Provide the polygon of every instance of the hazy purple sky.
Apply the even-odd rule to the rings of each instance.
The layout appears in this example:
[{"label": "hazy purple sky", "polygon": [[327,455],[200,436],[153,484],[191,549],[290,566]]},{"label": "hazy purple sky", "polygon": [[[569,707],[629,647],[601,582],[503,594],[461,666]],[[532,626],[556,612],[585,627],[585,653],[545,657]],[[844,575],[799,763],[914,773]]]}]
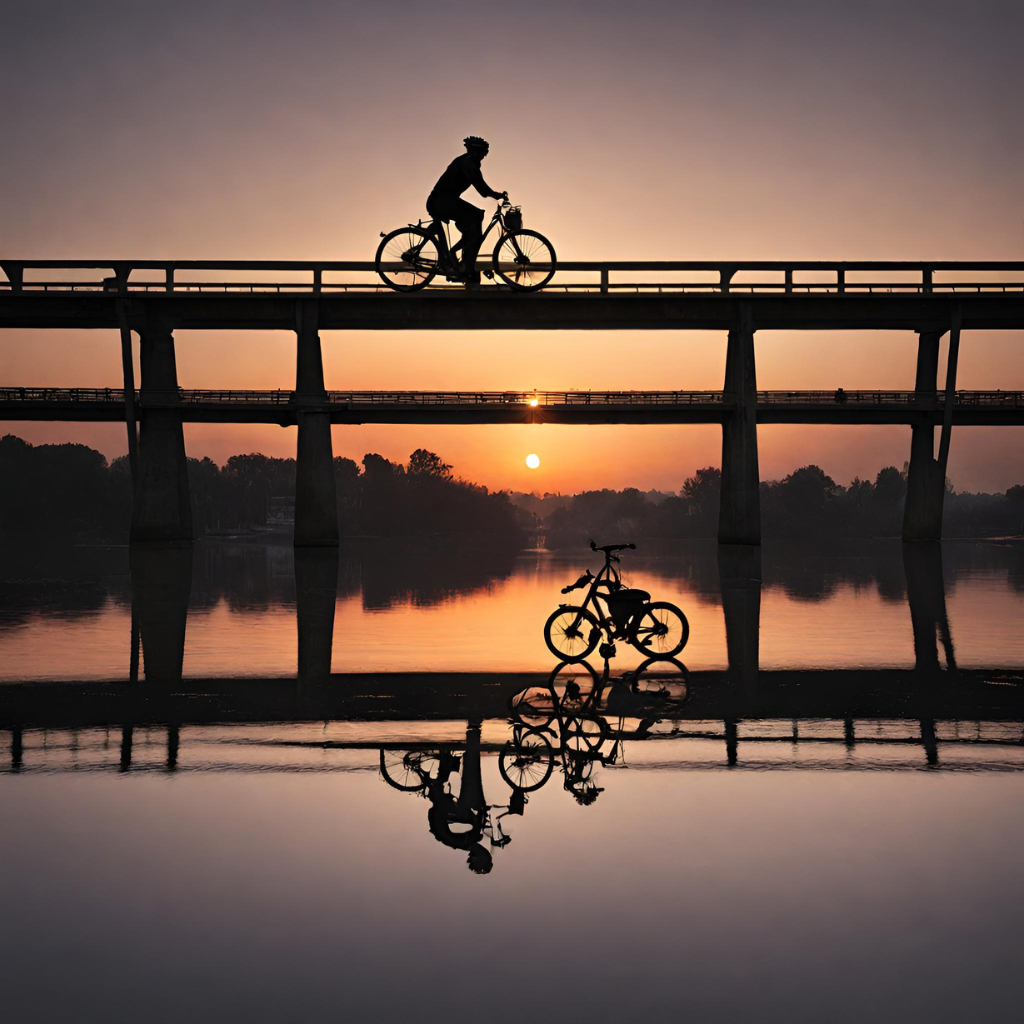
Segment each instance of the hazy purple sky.
[{"label": "hazy purple sky", "polygon": [[[429,187],[469,132],[492,140],[486,176],[523,204],[528,222],[550,236],[563,258],[1023,259],[1024,251],[1023,3],[432,3],[57,3],[0,1],[0,254],[17,257],[372,258],[379,231],[420,216]],[[721,387],[725,339],[712,335],[578,334],[324,335],[328,386],[396,388]],[[337,428],[336,452],[357,457],[372,449],[397,459],[421,443],[439,449],[461,472],[495,486],[573,489],[589,484],[677,487],[683,475],[720,458],[715,428],[519,429]],[[900,335],[758,335],[760,387],[910,387],[915,339]],[[116,336],[10,332],[0,338],[0,381],[13,384],[116,385],[120,379]],[[909,455],[905,429],[763,429],[762,473],[769,478],[812,460],[843,481]],[[290,338],[181,334],[178,359],[184,386],[289,387],[294,370]],[[958,430],[949,471],[960,486],[996,489],[1024,479],[1020,431]],[[966,334],[960,364],[963,387],[1024,388],[1024,337]],[[195,426],[185,431],[189,454],[223,457],[238,449],[293,453],[294,431],[276,428]],[[17,425],[30,440],[83,439],[113,456],[124,449],[123,431],[105,425]],[[542,469],[531,475],[521,463],[527,450],[541,454]]]}]

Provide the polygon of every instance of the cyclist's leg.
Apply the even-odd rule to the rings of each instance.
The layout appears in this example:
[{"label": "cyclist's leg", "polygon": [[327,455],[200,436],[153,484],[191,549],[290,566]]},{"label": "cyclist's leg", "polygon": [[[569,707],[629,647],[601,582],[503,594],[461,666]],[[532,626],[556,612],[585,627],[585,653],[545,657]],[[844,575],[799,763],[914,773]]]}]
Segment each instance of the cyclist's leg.
[{"label": "cyclist's leg", "polygon": [[474,267],[482,238],[482,223],[484,216],[484,211],[461,199],[457,203],[454,219],[457,227],[461,231],[463,248],[462,263],[463,267],[468,271]]}]

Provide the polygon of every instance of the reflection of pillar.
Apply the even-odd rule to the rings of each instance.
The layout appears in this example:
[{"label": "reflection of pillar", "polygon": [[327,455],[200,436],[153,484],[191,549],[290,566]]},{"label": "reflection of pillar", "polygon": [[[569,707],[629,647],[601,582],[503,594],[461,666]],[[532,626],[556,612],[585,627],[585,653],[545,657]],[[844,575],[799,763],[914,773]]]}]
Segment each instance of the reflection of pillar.
[{"label": "reflection of pillar", "polygon": [[135,483],[130,542],[182,547],[192,543],[192,520],[173,335],[170,329],[151,319],[140,332],[141,397],[138,475]]},{"label": "reflection of pillar", "polygon": [[741,685],[749,697],[756,692],[759,663],[759,626],[761,595],[761,558],[760,547],[732,545],[720,545],[718,551],[721,593],[725,623],[728,660],[730,678]]},{"label": "reflection of pillar", "polygon": [[736,767],[738,760],[738,731],[736,719],[725,719],[724,725],[727,759],[727,763],[729,767]]},{"label": "reflection of pillar", "polygon": [[321,343],[317,328],[317,304],[311,300],[298,303],[297,326],[297,364],[295,397],[298,427],[294,544],[299,547],[337,546],[339,541],[338,519],[329,412],[324,409],[327,397],[324,381]]},{"label": "reflection of pillar", "polygon": [[23,764],[23,729],[19,726],[12,728],[11,749],[11,770],[16,773],[21,771]]},{"label": "reflection of pillar", "polygon": [[919,724],[920,728],[922,744],[924,748],[926,756],[926,761],[929,766],[937,766],[939,761],[937,740],[934,720],[928,719],[922,719]]},{"label": "reflection of pillar", "polygon": [[936,633],[941,638],[947,666],[951,670],[956,668],[955,654],[946,608],[941,546],[937,544],[903,544],[903,558],[912,626],[916,669],[937,671],[939,667]]},{"label": "reflection of pillar", "polygon": [[300,685],[326,681],[331,671],[333,634],[337,596],[339,557],[337,549],[295,549],[296,606],[298,638],[298,679]]},{"label": "reflection of pillar", "polygon": [[187,550],[133,549],[130,558],[133,610],[138,622],[141,640],[146,683],[173,684],[181,681],[188,605],[192,574],[192,552]]},{"label": "reflection of pillar", "polygon": [[739,329],[729,332],[724,390],[735,403],[734,410],[726,415],[723,425],[722,469],[718,540],[723,544],[760,545],[761,539],[756,411],[757,400],[753,328],[749,308],[743,307]]},{"label": "reflection of pillar", "polygon": [[168,771],[175,771],[177,767],[177,763],[179,744],[179,725],[173,724],[168,727],[167,740],[167,752],[166,767]]},{"label": "reflection of pillar", "polygon": [[133,727],[129,724],[122,726],[122,734],[120,750],[120,771],[125,772],[129,770],[131,766],[133,738]]}]

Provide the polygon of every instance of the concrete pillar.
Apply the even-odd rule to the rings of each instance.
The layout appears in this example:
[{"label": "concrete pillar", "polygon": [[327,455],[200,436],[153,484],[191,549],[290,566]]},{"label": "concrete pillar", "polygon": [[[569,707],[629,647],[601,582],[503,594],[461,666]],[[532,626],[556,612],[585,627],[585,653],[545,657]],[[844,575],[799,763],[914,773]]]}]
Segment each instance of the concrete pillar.
[{"label": "concrete pillar", "polygon": [[175,685],[181,682],[188,607],[192,577],[192,552],[185,550],[155,550],[143,548],[132,550],[130,562],[133,614],[138,623],[146,683],[164,686]]},{"label": "concrete pillar", "polygon": [[913,636],[916,670],[924,672],[935,672],[939,671],[938,640],[942,644],[947,668],[954,671],[957,666],[946,607],[941,547],[938,543],[925,544],[903,544],[903,557]]},{"label": "concrete pillar", "polygon": [[338,519],[329,413],[325,410],[326,394],[324,380],[321,345],[317,327],[317,305],[315,301],[301,300],[297,309],[297,361],[295,398],[297,410],[298,429],[294,543],[296,547],[337,546],[339,542]]},{"label": "concrete pillar", "polygon": [[336,550],[299,549],[295,551],[296,608],[298,640],[298,681],[300,689],[326,681],[330,677],[335,614],[337,598],[339,558]]},{"label": "concrete pillar", "polygon": [[745,545],[720,545],[718,551],[721,593],[725,626],[730,681],[741,689],[747,699],[746,704],[756,695],[759,667],[759,622],[762,580],[760,547]]},{"label": "concrete pillar", "polygon": [[173,332],[154,319],[148,319],[140,331],[141,396],[138,474],[135,482],[133,510],[130,538],[132,544],[145,544],[173,547],[189,547],[192,542],[192,518],[178,389]]},{"label": "concrete pillar", "polygon": [[[938,541],[941,536],[942,514],[945,485],[945,472],[934,456],[934,425],[930,422],[912,425],[911,456],[909,466],[902,533],[905,541]],[[940,343],[943,331],[921,332],[919,338],[915,390],[918,403],[933,407],[937,407],[937,375]]]},{"label": "concrete pillar", "polygon": [[739,328],[729,332],[726,361],[724,392],[733,396],[736,403],[735,410],[727,415],[723,425],[722,470],[718,541],[722,544],[760,545],[761,539],[756,413],[757,401],[753,327],[750,308],[742,305]]}]

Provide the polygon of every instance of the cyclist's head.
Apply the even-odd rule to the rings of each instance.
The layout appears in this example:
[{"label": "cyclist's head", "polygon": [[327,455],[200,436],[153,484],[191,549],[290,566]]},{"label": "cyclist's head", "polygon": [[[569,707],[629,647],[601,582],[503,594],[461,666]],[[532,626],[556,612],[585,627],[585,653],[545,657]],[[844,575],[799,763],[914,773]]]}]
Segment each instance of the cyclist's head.
[{"label": "cyclist's head", "polygon": [[467,861],[469,867],[472,872],[478,874],[487,874],[492,870],[493,864],[493,859],[489,850],[480,844],[476,844],[469,850]]},{"label": "cyclist's head", "polygon": [[489,151],[489,145],[487,141],[480,137],[474,136],[469,136],[464,139],[464,144],[470,155],[480,160],[487,155]]}]

